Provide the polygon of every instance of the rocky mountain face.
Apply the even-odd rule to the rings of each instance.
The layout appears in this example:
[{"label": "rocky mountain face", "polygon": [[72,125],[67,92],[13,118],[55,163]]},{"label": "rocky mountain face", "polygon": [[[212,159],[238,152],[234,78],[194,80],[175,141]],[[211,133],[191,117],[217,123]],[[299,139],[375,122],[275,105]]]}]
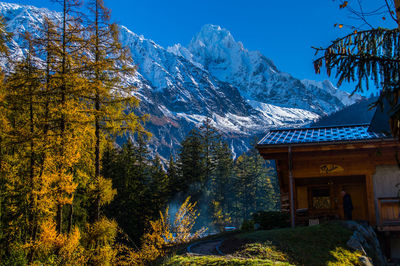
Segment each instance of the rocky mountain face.
[{"label": "rocky mountain face", "polygon": [[[177,151],[180,142],[192,127],[201,125],[202,121],[209,116],[212,125],[218,129],[230,144],[234,155],[238,155],[247,150],[250,142],[256,136],[260,136],[270,127],[295,127],[307,124],[322,116],[338,110],[359,100],[360,95],[349,98],[349,94],[334,87],[329,81],[319,82],[297,79],[286,73],[280,72],[273,62],[259,52],[246,50],[241,43],[236,41],[228,30],[214,25],[205,25],[186,48],[179,44],[166,49],[152,41],[136,34],[124,26],[120,26],[120,41],[131,50],[133,60],[138,67],[137,73],[131,77],[124,77],[125,82],[133,83],[138,89],[136,94],[142,100],[138,112],[151,115],[146,127],[153,135],[150,142],[151,150],[165,158]],[[20,45],[20,34],[27,30],[34,32],[42,25],[44,15],[57,22],[61,20],[58,13],[46,9],[0,2],[0,13],[5,19],[8,31],[13,32],[15,36],[11,45],[16,58],[24,56],[24,51]]]}]

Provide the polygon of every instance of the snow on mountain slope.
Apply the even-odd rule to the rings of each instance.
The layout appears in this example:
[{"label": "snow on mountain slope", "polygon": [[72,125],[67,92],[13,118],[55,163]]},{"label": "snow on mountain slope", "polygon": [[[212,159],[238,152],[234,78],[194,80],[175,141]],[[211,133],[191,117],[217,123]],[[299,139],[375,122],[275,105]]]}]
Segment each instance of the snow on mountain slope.
[{"label": "snow on mountain slope", "polygon": [[16,4],[0,2],[0,13],[3,17],[6,23],[7,27],[7,31],[13,33],[13,39],[11,42],[10,47],[12,47],[13,52],[12,56],[16,59],[20,58],[24,55],[23,48],[20,46],[22,42],[22,34],[27,31],[31,32],[33,34],[37,32],[39,27],[43,24],[44,20],[44,16],[49,16],[54,22],[61,21],[61,16],[56,12],[52,12],[47,9],[43,8],[38,8],[31,6],[24,6]]},{"label": "snow on mountain slope", "polygon": [[350,94],[337,88],[328,80],[327,80],[320,82],[315,81],[311,80],[302,80],[301,82],[308,88],[315,91],[319,91],[319,90],[327,92],[338,99],[346,106],[350,105],[362,99],[362,98],[364,98],[359,95],[354,95],[350,98]]},{"label": "snow on mountain slope", "polygon": [[355,102],[359,97],[348,98],[348,94],[335,88],[329,81],[323,82],[324,86],[304,83],[297,79],[286,73],[280,72],[273,62],[257,51],[247,51],[240,42],[236,42],[230,32],[227,30],[215,25],[205,25],[201,30],[192,40],[187,48],[176,46],[170,49],[177,54],[183,56],[189,60],[201,64],[214,76],[220,80],[227,82],[237,87],[243,97],[249,100],[255,100],[284,107],[305,109],[322,115],[336,111],[345,106]]},{"label": "snow on mountain slope", "polygon": [[[179,44],[166,49],[151,40],[136,34],[124,26],[120,27],[120,38],[123,44],[130,48],[134,62],[138,65],[138,71],[134,76],[124,77],[125,82],[133,83],[138,89],[137,94],[141,101],[138,112],[150,114],[146,127],[153,135],[150,144],[153,151],[166,158],[172,153],[176,152],[180,142],[192,127],[200,125],[206,117],[210,117],[213,125],[222,133],[229,142],[234,154],[239,154],[247,150],[251,139],[255,136],[261,136],[269,127],[299,126],[312,122],[321,115],[334,111],[354,102],[358,98],[350,99],[346,98],[346,94],[325,82],[316,84],[311,81],[301,81],[279,71],[272,61],[256,51],[247,51],[240,42],[236,42],[229,31],[213,25],[205,25],[186,48]],[[58,13],[44,9],[0,2],[0,14],[4,16],[9,31],[15,33],[12,47],[16,54],[23,55],[19,34],[27,30],[35,32],[42,25],[44,15],[56,22],[61,21]]]}]

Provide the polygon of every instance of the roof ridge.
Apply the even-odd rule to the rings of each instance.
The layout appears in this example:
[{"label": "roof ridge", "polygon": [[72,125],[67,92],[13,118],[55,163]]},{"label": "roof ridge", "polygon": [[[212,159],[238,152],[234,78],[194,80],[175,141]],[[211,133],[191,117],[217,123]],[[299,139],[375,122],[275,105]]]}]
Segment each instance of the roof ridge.
[{"label": "roof ridge", "polygon": [[353,127],[369,127],[370,125],[370,123],[366,123],[362,124],[355,124],[341,125],[323,126],[306,127],[290,128],[282,128],[270,129],[269,132],[274,131],[285,131],[300,130],[315,129],[334,128]]}]

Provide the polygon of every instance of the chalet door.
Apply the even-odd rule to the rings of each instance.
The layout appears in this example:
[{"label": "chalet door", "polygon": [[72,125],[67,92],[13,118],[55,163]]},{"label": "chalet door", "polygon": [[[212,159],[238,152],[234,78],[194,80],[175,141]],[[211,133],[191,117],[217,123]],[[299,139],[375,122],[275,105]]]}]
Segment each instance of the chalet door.
[{"label": "chalet door", "polygon": [[368,220],[367,209],[367,202],[365,184],[361,183],[362,184],[357,184],[345,185],[344,188],[348,194],[350,194],[352,201],[353,206],[354,208],[352,214],[353,221],[354,220]]}]

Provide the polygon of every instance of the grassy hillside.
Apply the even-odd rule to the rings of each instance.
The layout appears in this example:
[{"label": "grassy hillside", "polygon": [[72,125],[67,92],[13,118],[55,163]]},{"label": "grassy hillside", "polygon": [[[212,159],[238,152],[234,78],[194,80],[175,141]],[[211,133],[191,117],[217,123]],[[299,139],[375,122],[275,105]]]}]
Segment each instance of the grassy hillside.
[{"label": "grassy hillside", "polygon": [[233,266],[240,265],[258,266],[259,265],[263,266],[278,265],[289,265],[288,263],[280,262],[275,262],[270,260],[260,259],[254,258],[256,259],[236,258],[228,257],[206,256],[175,256],[167,262],[162,265],[172,266],[173,265],[216,265],[221,266],[219,265],[224,265],[228,266],[233,265]]},{"label": "grassy hillside", "polygon": [[239,233],[233,236],[229,236],[222,244],[220,248],[227,256],[199,256],[177,255],[172,257],[165,261],[163,265],[359,265],[359,253],[352,250],[346,246],[346,242],[351,237],[352,232],[344,228],[338,223],[329,223],[310,227],[300,227],[293,229],[289,228],[263,231],[257,231],[245,233]]}]

